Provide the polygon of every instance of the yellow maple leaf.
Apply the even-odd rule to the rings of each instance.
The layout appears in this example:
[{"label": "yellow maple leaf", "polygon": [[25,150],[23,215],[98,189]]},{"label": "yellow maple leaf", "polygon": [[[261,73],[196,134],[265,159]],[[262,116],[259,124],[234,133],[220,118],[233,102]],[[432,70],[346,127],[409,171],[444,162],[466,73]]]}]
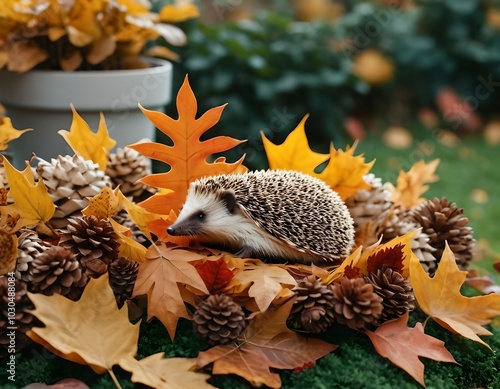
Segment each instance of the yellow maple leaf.
[{"label": "yellow maple leaf", "polygon": [[130,358],[120,361],[120,366],[125,370],[132,372],[131,382],[141,383],[157,389],[214,389],[215,387],[205,382],[211,377],[209,374],[199,373],[194,371],[197,367],[197,360],[193,358],[164,358],[164,353],[158,353],[139,360]]},{"label": "yellow maple leaf", "polygon": [[28,293],[30,299],[36,308],[31,313],[45,325],[45,328],[35,327],[26,333],[30,338],[47,348],[55,354],[71,361],[88,365],[97,373],[101,374],[107,371],[112,374],[112,367],[117,364],[123,359],[135,357],[139,334],[139,323],[134,325],[129,322],[127,304],[119,310],[112,290],[109,285],[108,276],[104,275],[97,279],[91,279],[79,300],[75,302],[57,294],[50,296]]},{"label": "yellow maple leaf", "polygon": [[4,217],[9,214],[17,213],[20,217],[16,224],[12,230],[14,232],[25,226],[34,226],[46,222],[51,219],[55,211],[55,206],[52,201],[42,180],[35,184],[33,174],[29,165],[21,172],[16,169],[5,158],[3,159],[5,171],[10,188],[10,194],[14,200],[14,204],[1,207],[0,211]]},{"label": "yellow maple leaf", "polygon": [[29,129],[19,130],[15,129],[12,125],[10,118],[6,117],[2,117],[4,118],[0,118],[0,151],[6,150],[9,142],[20,137],[23,134],[28,131],[32,131],[34,129]]},{"label": "yellow maple leaf", "polygon": [[418,205],[426,198],[419,197],[428,190],[429,186],[424,184],[438,181],[438,176],[434,174],[437,167],[440,161],[438,158],[426,164],[424,161],[417,161],[408,172],[401,171],[397,179],[397,184],[393,191],[391,198],[391,201],[398,205],[400,205],[404,208],[408,209]]},{"label": "yellow maple leaf", "polygon": [[108,152],[115,146],[116,141],[110,138],[105,122],[104,116],[101,112],[98,130],[95,134],[86,122],[77,112],[73,105],[70,105],[73,113],[73,118],[70,131],[62,130],[58,132],[66,141],[75,153],[87,160],[90,160],[99,165],[99,169],[105,171],[108,159]]},{"label": "yellow maple leaf", "polygon": [[349,272],[349,269],[359,268],[358,264],[360,260],[363,247],[360,246],[353,252],[341,263],[339,267],[334,270],[329,276],[323,279],[323,283],[329,284],[338,280],[344,276],[346,272]]},{"label": "yellow maple leaf", "polygon": [[500,316],[500,295],[493,293],[489,295],[472,297],[465,297],[460,293],[460,289],[466,278],[467,272],[459,270],[453,253],[447,243],[435,274],[432,278],[427,274],[416,257],[412,257],[410,264],[410,282],[413,288],[415,297],[420,308],[428,315],[443,327],[455,333],[480,343],[491,349],[478,335],[492,335],[492,333],[483,327],[491,322],[495,317]]},{"label": "yellow maple leaf", "polygon": [[264,147],[268,159],[269,169],[295,170],[305,173],[312,174],[317,167],[328,159],[328,155],[315,152],[310,149],[305,131],[305,125],[308,115],[306,115],[297,126],[287,137],[281,145],[276,145],[266,138],[262,131],[261,135]]},{"label": "yellow maple leaf", "polygon": [[[276,145],[271,142],[262,134],[262,138],[270,169],[296,170],[321,179],[329,185],[343,200],[355,194],[358,190],[370,188],[370,185],[365,182],[364,177],[370,170],[375,161],[365,163],[363,155],[354,156],[354,152],[357,146],[357,140],[351,147],[347,147],[346,152],[340,149],[336,149],[331,145],[329,154],[323,154],[312,151],[309,146],[305,132],[304,126],[307,116],[305,116],[296,128],[292,131],[281,145]],[[320,173],[316,172],[317,168],[329,159],[329,161],[326,167]]]},{"label": "yellow maple leaf", "polygon": [[326,182],[344,200],[353,195],[359,190],[364,189],[369,189],[370,185],[365,182],[364,177],[371,169],[375,161],[366,163],[362,154],[357,156],[353,155],[358,143],[357,139],[351,147],[347,146],[346,151],[339,149],[335,149],[332,144],[330,148],[330,159],[325,169],[316,176]]}]

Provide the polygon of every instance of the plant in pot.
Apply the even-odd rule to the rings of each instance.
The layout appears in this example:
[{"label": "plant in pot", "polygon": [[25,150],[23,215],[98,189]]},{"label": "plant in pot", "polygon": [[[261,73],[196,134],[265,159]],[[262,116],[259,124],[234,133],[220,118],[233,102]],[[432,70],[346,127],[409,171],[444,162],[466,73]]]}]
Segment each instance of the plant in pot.
[{"label": "plant in pot", "polygon": [[149,109],[161,110],[170,101],[172,66],[168,60],[176,60],[178,55],[165,47],[151,45],[162,39],[172,46],[183,45],[187,39],[180,28],[166,22],[176,22],[198,16],[197,8],[191,3],[180,0],[164,7],[158,12],[152,12],[150,2],[146,0],[8,0],[0,2],[0,101],[5,106],[7,114],[17,128],[34,128],[29,136],[10,143],[15,163],[19,166],[33,153],[45,159],[71,151],[57,132],[71,124],[71,102],[92,127],[96,128],[100,112],[104,112],[109,132],[121,147],[144,138],[153,138],[155,129],[138,108],[138,103]]}]

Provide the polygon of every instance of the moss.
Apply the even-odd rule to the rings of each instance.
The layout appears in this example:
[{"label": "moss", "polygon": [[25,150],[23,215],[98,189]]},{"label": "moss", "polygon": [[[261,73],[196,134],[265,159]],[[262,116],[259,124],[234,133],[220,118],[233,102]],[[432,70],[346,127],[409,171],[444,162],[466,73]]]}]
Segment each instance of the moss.
[{"label": "moss", "polygon": [[[391,364],[388,360],[376,354],[368,337],[362,334],[342,328],[335,328],[325,335],[328,341],[340,345],[338,349],[320,360],[313,368],[302,372],[290,371],[282,372],[283,389],[326,388],[330,389],[352,387],[380,389],[401,388],[418,388],[419,386],[408,374]],[[442,363],[425,359],[421,359],[425,365],[425,381],[428,389],[466,389],[475,387],[500,388],[500,355],[477,343],[448,332],[432,321],[428,321],[426,333],[444,341],[448,349],[461,365]],[[15,385],[2,385],[2,389],[16,388],[35,382],[53,383],[66,378],[80,379],[92,388],[106,389],[115,387],[108,374],[97,375],[88,367],[73,363],[54,356],[38,345],[17,355],[17,375]],[[167,332],[158,319],[146,324],[144,319],[141,325],[141,333],[138,354],[140,358],[159,352],[164,352],[169,357],[195,357],[199,351],[208,348],[208,345],[194,336],[191,324],[188,320],[180,320],[174,344],[171,342]],[[226,389],[243,389],[251,386],[238,376],[214,376],[209,381],[212,385]],[[500,328],[490,328],[494,335],[482,338],[495,350],[500,351]],[[124,388],[139,387],[130,382],[130,374],[115,367],[115,373]],[[0,382],[8,382],[6,372],[4,368],[0,372]],[[415,314],[411,318],[412,327],[416,319]]]}]

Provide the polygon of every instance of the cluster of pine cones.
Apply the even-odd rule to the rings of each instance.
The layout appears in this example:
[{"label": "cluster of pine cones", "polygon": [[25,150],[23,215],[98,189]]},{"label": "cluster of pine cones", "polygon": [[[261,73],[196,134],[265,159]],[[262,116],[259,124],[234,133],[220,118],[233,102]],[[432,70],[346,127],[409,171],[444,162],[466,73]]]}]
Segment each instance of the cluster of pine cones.
[{"label": "cluster of pine cones", "polygon": [[[383,243],[421,227],[420,232],[413,237],[412,249],[428,273],[432,275],[436,270],[447,241],[456,258],[459,267],[465,269],[472,258],[475,244],[467,218],[463,216],[463,210],[445,198],[428,200],[411,209],[403,209],[391,201],[391,187],[369,173],[365,178],[372,188],[361,190],[345,201],[354,220],[357,235],[364,235],[364,246],[368,235],[371,239],[370,244],[375,243],[381,238]],[[299,281],[294,289],[295,301],[288,320],[289,326],[295,330],[315,334],[323,332],[335,324],[344,325],[356,330],[373,328],[389,320],[396,319],[413,310],[415,306],[415,300],[411,283],[398,272],[390,268],[382,268],[361,278],[343,278],[329,285],[325,285],[313,274]],[[225,344],[235,341],[246,326],[247,319],[241,306],[228,295],[220,294],[209,296],[199,304],[193,316],[194,330],[199,336],[207,339],[210,344]]]},{"label": "cluster of pine cones", "polygon": [[[82,215],[81,210],[87,206],[89,197],[97,195],[104,186],[120,187],[121,191],[136,203],[151,195],[151,188],[134,182],[149,173],[149,163],[143,156],[131,149],[118,149],[115,154],[110,154],[106,172],[100,171],[97,165],[78,156],[61,156],[50,161],[40,160],[35,170],[37,177],[43,179],[57,210],[50,224],[58,233],[57,239],[48,243],[39,236],[35,230],[23,229],[18,232],[18,254],[16,271],[16,318],[21,334],[37,323],[28,311],[33,308],[26,292],[52,294],[57,293],[75,300],[79,298],[89,279],[108,273],[111,286],[120,307],[131,295],[137,275],[137,263],[119,256],[117,236],[108,220]],[[467,218],[463,216],[463,211],[445,198],[428,200],[411,209],[404,209],[392,203],[390,189],[371,174],[365,178],[373,188],[359,191],[346,201],[355,223],[356,234],[367,236],[371,236],[374,244],[381,236],[384,242],[421,227],[421,232],[413,238],[412,249],[430,274],[435,272],[446,242],[454,252],[459,266],[465,269],[472,256],[474,242]],[[308,276],[298,282],[294,290],[296,297],[288,322],[291,328],[311,333],[323,332],[334,324],[345,325],[353,329],[371,328],[384,322],[401,316],[414,308],[414,297],[409,281],[393,269],[385,268],[361,278],[344,278],[327,286],[314,276]],[[195,332],[212,344],[225,344],[235,341],[245,328],[248,320],[243,308],[227,294],[209,295],[196,308],[193,318]],[[6,344],[7,294],[7,277],[0,277],[0,344]],[[145,238],[128,217],[126,212],[115,215],[116,221],[132,230],[137,241],[145,244]],[[6,178],[0,175],[6,185]]]},{"label": "cluster of pine cones", "polygon": [[[16,285],[16,320],[20,334],[23,334],[35,324],[34,317],[28,311],[34,308],[25,292],[40,293],[51,295],[57,293],[73,300],[79,299],[85,286],[91,278],[96,278],[105,273],[109,273],[109,281],[120,307],[131,297],[138,270],[138,263],[119,256],[118,248],[119,244],[118,237],[109,221],[92,216],[83,216],[81,212],[89,203],[88,198],[97,195],[106,186],[113,188],[119,185],[122,193],[136,203],[152,194],[152,189],[134,182],[140,178],[151,173],[149,160],[134,150],[128,148],[122,149],[118,148],[116,153],[110,154],[106,171],[99,170],[98,165],[79,156],[61,156],[50,161],[40,160],[34,170],[35,177],[42,178],[52,200],[57,207],[54,217],[48,222],[58,235],[47,242],[47,236],[40,237],[36,230],[24,228],[17,233],[18,245],[18,253],[15,271]],[[2,276],[0,282],[0,344],[7,344],[6,332],[7,322],[7,276]],[[131,229],[133,233],[132,237],[141,243],[145,243],[146,239],[125,212],[121,211],[113,218],[119,223]],[[6,189],[8,185],[4,172],[0,177]],[[4,169],[0,164],[0,173]],[[18,340],[17,347],[22,344]]]}]

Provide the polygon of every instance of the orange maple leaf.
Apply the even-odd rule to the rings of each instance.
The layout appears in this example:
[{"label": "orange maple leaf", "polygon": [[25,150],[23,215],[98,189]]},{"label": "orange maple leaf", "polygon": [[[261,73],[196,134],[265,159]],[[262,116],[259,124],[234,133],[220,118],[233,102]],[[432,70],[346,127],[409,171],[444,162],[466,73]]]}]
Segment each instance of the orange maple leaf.
[{"label": "orange maple leaf", "polygon": [[421,323],[416,323],[414,328],[407,327],[407,323],[409,315],[407,313],[396,320],[390,321],[383,324],[374,331],[366,331],[374,346],[376,351],[382,356],[389,359],[392,363],[404,370],[414,378],[418,382],[425,387],[424,376],[424,364],[419,360],[419,356],[443,362],[457,363],[454,358],[445,347],[443,342],[431,336],[425,334]]},{"label": "orange maple leaf", "polygon": [[500,315],[500,295],[494,293],[489,295],[472,297],[466,297],[460,294],[460,289],[466,278],[468,272],[459,270],[453,253],[447,243],[435,274],[432,278],[427,274],[416,257],[412,257],[410,264],[410,281],[413,288],[415,297],[421,309],[443,327],[455,333],[480,343],[491,349],[478,335],[493,335],[490,331],[486,330],[483,326],[491,323],[492,319]]},{"label": "orange maple leaf", "polygon": [[400,205],[404,208],[408,209],[418,205],[425,199],[420,196],[428,190],[429,186],[424,184],[438,181],[438,176],[434,174],[440,160],[436,159],[427,164],[423,161],[416,162],[408,172],[401,171],[397,179],[397,184],[392,193],[391,201],[398,205]]},{"label": "orange maple leaf", "polygon": [[146,255],[146,261],[139,264],[138,275],[134,288],[133,297],[147,294],[148,304],[148,320],[157,317],[166,328],[173,341],[179,318],[190,318],[177,284],[185,284],[208,295],[208,291],[203,280],[198,273],[196,269],[190,262],[200,260],[206,257],[190,251],[179,249],[169,248],[162,244],[158,246],[151,246]]},{"label": "orange maple leaf", "polygon": [[213,374],[236,374],[244,378],[256,386],[266,385],[272,388],[277,388],[281,387],[280,375],[270,369],[291,369],[301,367],[324,356],[337,348],[337,346],[317,339],[303,337],[287,328],[286,321],[293,304],[293,299],[278,308],[272,308],[256,315],[238,339],[238,344],[234,344],[214,347],[198,354],[198,366],[203,367],[213,362]]},{"label": "orange maple leaf", "polygon": [[214,163],[208,163],[206,159],[212,155],[226,151],[244,142],[227,136],[221,136],[201,141],[201,137],[204,133],[218,122],[225,105],[213,108],[204,113],[200,118],[196,119],[197,107],[197,101],[186,76],[183,84],[179,91],[177,98],[178,119],[174,119],[160,112],[151,111],[141,107],[142,111],[155,126],[172,140],[173,146],[152,142],[142,142],[127,146],[150,158],[163,162],[169,165],[171,169],[165,173],[154,174],[144,177],[140,181],[151,186],[171,190],[168,194],[158,193],[141,203],[148,211],[159,214],[168,214],[170,210],[179,211],[185,199],[189,185],[192,181],[205,176],[233,173],[243,162],[244,156],[232,164],[223,162],[220,158]]}]

